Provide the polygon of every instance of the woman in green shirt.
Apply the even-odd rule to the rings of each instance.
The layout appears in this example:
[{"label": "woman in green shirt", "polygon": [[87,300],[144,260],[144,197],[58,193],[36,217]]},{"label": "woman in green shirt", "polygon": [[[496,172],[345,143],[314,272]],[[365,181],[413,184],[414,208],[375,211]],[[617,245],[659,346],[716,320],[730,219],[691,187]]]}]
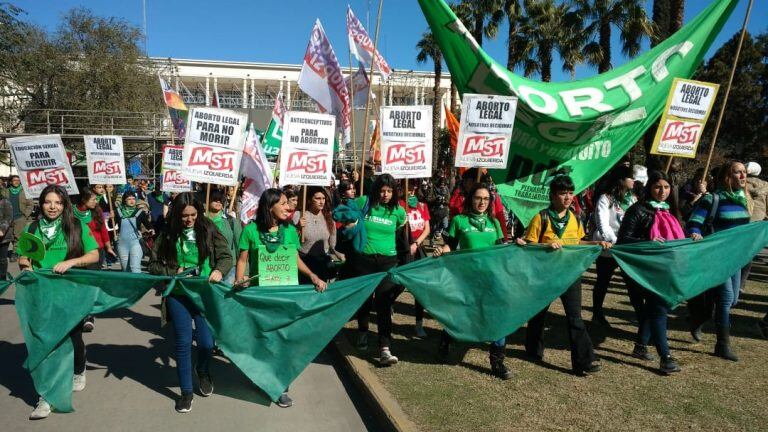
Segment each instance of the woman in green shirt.
[{"label": "woman in green shirt", "polygon": [[[406,212],[399,204],[398,182],[390,174],[384,174],[374,179],[370,197],[364,196],[357,198],[356,203],[359,209],[368,209],[365,213],[366,242],[362,251],[353,251],[348,259],[351,276],[361,276],[389,270],[397,265],[396,235],[399,228],[403,227],[406,221]],[[402,288],[385,281],[376,290],[373,301],[376,307],[380,354],[379,362],[383,367],[398,363],[398,358],[392,354],[390,349],[392,322],[391,309],[398,295],[402,292]],[[359,332],[357,345],[358,349],[365,351],[368,347],[368,329],[371,301],[369,300],[363,304],[357,314],[358,328]],[[359,221],[348,225],[353,225]]]},{"label": "woman in green shirt", "polygon": [[[437,257],[449,252],[453,249],[473,249],[487,247],[502,243],[504,236],[500,223],[493,215],[491,200],[492,196],[489,187],[482,182],[472,187],[465,197],[463,205],[463,212],[452,219],[447,234],[443,236],[446,244],[436,248],[434,254]],[[489,356],[492,373],[501,379],[506,380],[512,378],[512,373],[504,363],[506,338],[502,336],[499,340],[491,342]],[[444,331],[441,338],[439,354],[443,360],[447,359],[452,338]]]},{"label": "woman in green shirt", "polygon": [[[98,245],[86,224],[75,218],[69,198],[65,190],[55,185],[49,185],[42,192],[39,199],[39,206],[41,210],[41,218],[25,227],[24,232],[28,232],[41,239],[45,249],[45,256],[39,261],[33,260],[25,255],[25,250],[18,250],[20,257],[18,262],[21,270],[26,271],[34,269],[51,269],[56,273],[64,273],[73,267],[85,267],[99,261]],[[82,330],[83,322],[79,322],[69,334],[74,348],[74,364],[73,391],[82,391],[85,387],[85,345],[82,338]],[[30,415],[30,419],[44,419],[51,413],[51,407],[41,396],[36,407]]]},{"label": "woman in green shirt", "polygon": [[[226,241],[214,224],[205,215],[204,205],[198,201],[193,193],[187,192],[178,195],[174,200],[167,222],[165,232],[158,236],[153,249],[149,268],[150,274],[172,276],[190,269],[197,269],[198,275],[208,277],[210,282],[215,283],[222,281],[224,275],[231,269],[233,260]],[[213,348],[213,338],[207,323],[200,311],[183,293],[180,288],[175,288],[165,299],[166,308],[174,330],[177,373],[180,384],[181,396],[176,400],[175,408],[177,412],[184,413],[191,411],[193,395],[191,348],[193,335],[197,343],[198,357],[196,367],[200,394],[205,397],[210,396],[213,391],[213,385],[209,370],[209,366]]]}]

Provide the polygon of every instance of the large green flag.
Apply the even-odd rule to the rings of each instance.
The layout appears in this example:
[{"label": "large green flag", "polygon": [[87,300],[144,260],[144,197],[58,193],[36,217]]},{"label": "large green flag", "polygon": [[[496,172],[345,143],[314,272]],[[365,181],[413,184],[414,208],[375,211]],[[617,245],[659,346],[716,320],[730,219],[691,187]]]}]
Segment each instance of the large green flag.
[{"label": "large green flag", "polygon": [[595,260],[601,249],[597,246],[570,246],[556,251],[546,246],[534,245],[522,247],[515,245],[506,245],[487,248],[454,252],[438,259],[428,258],[389,271],[396,282],[405,286],[414,296],[445,328],[452,337],[464,341],[493,341],[512,333],[568,289]]},{"label": "large green flag", "polygon": [[282,128],[279,122],[280,121],[273,116],[266,130],[262,137],[262,144],[264,151],[267,156],[277,156],[280,152],[282,137]]},{"label": "large green flag", "polygon": [[330,284],[325,292],[317,293],[312,286],[261,287],[255,286],[236,293],[228,286],[220,284],[212,285],[202,278],[178,279],[177,282],[184,292],[203,313],[211,328],[218,345],[227,356],[251,381],[265,391],[272,400],[276,401],[289,385],[324,348],[360,307],[386,275],[386,272],[341,281]]},{"label": "large green flag", "polygon": [[735,6],[739,0],[716,0],[683,28],[649,51],[623,66],[588,79],[558,83],[543,83],[515,75],[490,57],[475,41],[467,29],[443,0],[419,0],[422,10],[441,49],[453,80],[461,93],[516,95],[519,99],[507,170],[491,170],[503,201],[526,225],[537,212],[548,205],[547,186],[554,173],[561,168],[571,175],[578,193],[592,184],[620,159],[659,117],[674,77],[690,78]]},{"label": "large green flag", "polygon": [[763,248],[768,244],[768,222],[755,222],[716,233],[694,243],[689,239],[662,243],[652,242],[618,245],[610,250],[624,272],[645,288],[657,294],[672,308],[710,288],[721,284],[749,262]]},{"label": "large green flag", "polygon": [[131,306],[141,298],[150,288],[169,279],[133,273],[71,270],[65,275],[54,274],[49,269],[32,272],[23,272],[15,281],[17,287],[15,303],[28,354],[24,367],[29,370],[38,393],[58,412],[72,412],[73,347],[68,333],[88,315]]}]

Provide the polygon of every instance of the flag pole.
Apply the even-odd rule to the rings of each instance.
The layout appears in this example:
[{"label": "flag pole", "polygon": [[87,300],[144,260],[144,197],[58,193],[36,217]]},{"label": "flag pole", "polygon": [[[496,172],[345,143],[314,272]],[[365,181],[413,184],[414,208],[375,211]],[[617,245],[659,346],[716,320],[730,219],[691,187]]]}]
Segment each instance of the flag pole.
[{"label": "flag pole", "polygon": [[664,169],[665,174],[669,172],[670,168],[671,168],[672,162],[674,158],[673,156],[669,156],[669,158],[666,165],[665,170]]},{"label": "flag pole", "polygon": [[725,109],[728,98],[734,77],[739,58],[744,38],[747,30],[747,26],[750,16],[754,0],[750,0],[747,9],[739,40],[733,62],[728,82],[724,96],[723,101],[715,128],[704,170],[705,178],[709,170],[721,123],[724,116]]},{"label": "flag pole", "polygon": [[240,181],[238,180],[235,185],[234,188],[231,200],[230,199],[228,213],[232,213],[236,199],[237,193],[240,185]]},{"label": "flag pole", "polygon": [[382,12],[383,0],[379,0],[376,29],[375,32],[374,43],[369,76],[370,78],[367,95],[365,114],[363,142],[361,166],[360,181],[360,196],[363,196],[364,186],[364,180],[365,178],[364,173],[365,169],[366,147],[368,132],[369,112],[373,81],[374,66],[376,62],[377,46],[380,27],[381,16]]},{"label": "flag pole", "polygon": [[209,217],[209,212],[210,192],[210,183],[207,183],[206,194],[205,209],[205,213],[206,217]]},{"label": "flag pole", "polygon": [[356,169],[357,163],[355,137],[354,98],[354,83],[353,79],[352,58],[351,48],[347,47],[349,48],[349,71],[350,93],[350,129],[352,146],[353,156],[353,169]]}]

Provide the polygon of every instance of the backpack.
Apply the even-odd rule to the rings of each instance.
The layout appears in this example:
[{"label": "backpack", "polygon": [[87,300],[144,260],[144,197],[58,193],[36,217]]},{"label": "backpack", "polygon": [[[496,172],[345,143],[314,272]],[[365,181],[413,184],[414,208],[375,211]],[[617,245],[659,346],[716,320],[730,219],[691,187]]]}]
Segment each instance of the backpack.
[{"label": "backpack", "polygon": [[716,218],[719,205],[719,195],[716,193],[712,193],[712,205],[710,209],[702,227],[702,236],[707,236],[715,232],[714,225],[714,219]]}]

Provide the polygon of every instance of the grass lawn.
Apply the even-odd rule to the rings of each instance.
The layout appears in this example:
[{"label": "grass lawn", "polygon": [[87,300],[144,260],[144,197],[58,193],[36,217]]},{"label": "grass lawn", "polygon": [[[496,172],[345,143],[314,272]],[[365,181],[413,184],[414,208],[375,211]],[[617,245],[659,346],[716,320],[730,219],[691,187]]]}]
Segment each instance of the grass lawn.
[{"label": "grass lawn", "polygon": [[[734,363],[712,356],[715,340],[713,323],[706,324],[703,342],[694,345],[687,330],[685,305],[672,312],[669,321],[669,338],[672,352],[684,370],[668,378],[657,373],[658,361],[646,362],[631,357],[636,327],[633,312],[620,277],[616,273],[604,307],[612,329],[590,326],[593,271],[586,273],[583,282],[584,317],[604,369],[596,375],[582,378],[571,374],[565,319],[559,299],[550,309],[549,326],[545,333],[547,348],[543,365],[530,362],[524,356],[523,346],[524,328],[509,337],[507,343],[507,364],[515,374],[511,380],[502,381],[490,375],[487,344],[455,344],[452,351],[453,365],[438,364],[436,357],[441,325],[428,317],[424,322],[428,337],[422,340],[413,336],[413,297],[407,292],[400,296],[395,307],[393,353],[401,359],[395,367],[381,368],[376,366],[376,337],[372,337],[369,352],[357,354],[369,361],[373,371],[411,419],[424,431],[593,430],[768,430],[768,411],[765,407],[768,388],[768,341],[761,338],[755,322],[768,311],[768,267],[759,265],[732,313],[732,342],[741,361]],[[353,345],[356,323],[351,320],[344,331]],[[375,317],[371,317],[372,331],[375,331]]]}]

